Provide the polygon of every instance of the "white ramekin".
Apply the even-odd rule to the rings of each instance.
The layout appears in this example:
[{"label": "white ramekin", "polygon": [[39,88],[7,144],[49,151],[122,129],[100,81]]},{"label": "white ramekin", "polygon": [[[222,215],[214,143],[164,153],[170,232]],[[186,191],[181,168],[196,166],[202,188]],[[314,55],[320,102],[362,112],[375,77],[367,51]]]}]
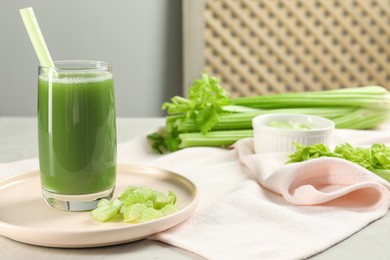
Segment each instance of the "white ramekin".
[{"label": "white ramekin", "polygon": [[[301,114],[267,114],[265,115],[261,115],[253,118],[252,122],[254,137],[254,147],[255,153],[290,152],[294,152],[295,148],[294,143],[297,143],[306,145],[310,145],[318,143],[327,143],[328,138],[335,127],[334,121],[321,117]],[[311,127],[311,129],[297,129],[281,128],[270,126],[269,125],[272,121],[287,122],[294,122],[306,125]]]}]

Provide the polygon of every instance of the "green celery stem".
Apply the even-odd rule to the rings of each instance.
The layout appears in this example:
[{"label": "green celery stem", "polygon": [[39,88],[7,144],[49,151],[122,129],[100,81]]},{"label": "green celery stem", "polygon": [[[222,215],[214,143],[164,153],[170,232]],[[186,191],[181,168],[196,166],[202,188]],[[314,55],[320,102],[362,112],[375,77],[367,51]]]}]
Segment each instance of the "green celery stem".
[{"label": "green celery stem", "polygon": [[230,130],[228,131],[217,131],[209,132],[205,135],[201,133],[184,133],[179,135],[181,142],[179,147],[184,148],[200,146],[226,147],[231,145],[237,141],[241,139],[246,138],[253,137],[253,130]]}]

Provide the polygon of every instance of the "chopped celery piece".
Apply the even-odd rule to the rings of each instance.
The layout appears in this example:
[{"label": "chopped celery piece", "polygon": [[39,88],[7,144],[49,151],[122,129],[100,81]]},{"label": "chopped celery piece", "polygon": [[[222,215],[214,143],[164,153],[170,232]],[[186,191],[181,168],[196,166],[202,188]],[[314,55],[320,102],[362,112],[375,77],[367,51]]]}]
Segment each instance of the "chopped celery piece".
[{"label": "chopped celery piece", "polygon": [[111,203],[111,201],[107,199],[102,199],[102,201],[101,199],[97,205],[98,207],[102,207],[107,205]]},{"label": "chopped celery piece", "polygon": [[151,189],[143,187],[140,188],[128,190],[128,192],[122,193],[120,197],[119,195],[119,199],[123,202],[123,204],[127,206],[130,205],[137,203],[144,203],[152,198],[153,194],[154,191]]},{"label": "chopped celery piece", "polygon": [[155,219],[160,218],[164,216],[164,214],[158,210],[153,208],[145,208],[147,209],[143,210],[140,216],[137,220],[137,222],[143,222],[150,221]]},{"label": "chopped celery piece", "polygon": [[100,222],[104,222],[113,219],[118,216],[122,217],[124,222],[129,223],[139,223],[162,217],[174,213],[178,209],[176,206],[176,195],[170,190],[167,195],[163,193],[147,187],[139,187],[131,186],[120,192],[117,199],[111,201],[104,199],[99,202],[97,208],[91,212],[93,219]]},{"label": "chopped celery piece", "polygon": [[164,216],[171,214],[177,211],[177,206],[172,204],[168,204],[166,205],[162,208],[160,210],[161,214],[162,212]]},{"label": "chopped celery piece", "polygon": [[170,199],[172,198],[163,194],[159,194],[156,198],[156,202],[155,207],[156,209],[160,209],[166,205],[166,204],[170,203],[172,199]]},{"label": "chopped celery piece", "polygon": [[123,190],[119,193],[118,198],[121,198],[125,196],[138,188],[137,186],[128,186],[127,188]]},{"label": "chopped celery piece", "polygon": [[168,197],[169,195],[172,199],[172,204],[174,205],[175,204],[177,199],[176,194],[171,191],[168,192]]},{"label": "chopped celery piece", "polygon": [[133,222],[139,220],[144,210],[146,210],[148,207],[143,204],[139,203],[137,203],[127,207],[123,207],[124,209],[123,214],[123,218],[125,222]]},{"label": "chopped celery piece", "polygon": [[91,213],[93,218],[98,221],[100,222],[104,222],[116,216],[120,210],[122,203],[121,201],[117,199],[111,202],[111,201],[104,199],[98,203],[98,207],[94,210]]}]

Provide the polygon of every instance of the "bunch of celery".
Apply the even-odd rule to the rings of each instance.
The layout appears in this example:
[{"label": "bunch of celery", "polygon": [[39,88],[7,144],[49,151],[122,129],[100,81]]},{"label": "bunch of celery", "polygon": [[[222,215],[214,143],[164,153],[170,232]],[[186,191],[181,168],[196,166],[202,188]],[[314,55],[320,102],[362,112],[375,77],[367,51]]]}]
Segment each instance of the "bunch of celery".
[{"label": "bunch of celery", "polygon": [[201,79],[195,81],[190,89],[188,98],[176,96],[169,102],[163,104],[162,109],[167,111],[166,124],[160,132],[149,135],[148,139],[152,141],[152,146],[156,152],[161,153],[165,150],[174,151],[182,148],[198,146],[209,146],[226,147],[240,139],[252,136],[252,119],[257,115],[273,113],[293,113],[315,115],[325,117],[334,121],[337,128],[362,129],[374,128],[390,118],[390,94],[385,88],[378,86],[371,86],[322,91],[252,96],[248,97],[230,98],[228,93],[220,86],[219,79],[203,74]]}]

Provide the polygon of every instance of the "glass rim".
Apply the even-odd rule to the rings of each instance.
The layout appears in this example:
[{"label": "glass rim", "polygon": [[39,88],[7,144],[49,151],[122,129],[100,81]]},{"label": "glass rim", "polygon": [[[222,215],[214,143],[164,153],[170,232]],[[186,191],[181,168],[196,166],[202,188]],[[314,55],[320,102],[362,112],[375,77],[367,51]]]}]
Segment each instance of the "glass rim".
[{"label": "glass rim", "polygon": [[83,71],[88,70],[86,71],[97,70],[111,70],[112,66],[110,62],[99,60],[55,60],[57,61],[53,61],[55,68],[53,68],[41,65],[37,66],[41,69],[49,69],[57,71]]}]

